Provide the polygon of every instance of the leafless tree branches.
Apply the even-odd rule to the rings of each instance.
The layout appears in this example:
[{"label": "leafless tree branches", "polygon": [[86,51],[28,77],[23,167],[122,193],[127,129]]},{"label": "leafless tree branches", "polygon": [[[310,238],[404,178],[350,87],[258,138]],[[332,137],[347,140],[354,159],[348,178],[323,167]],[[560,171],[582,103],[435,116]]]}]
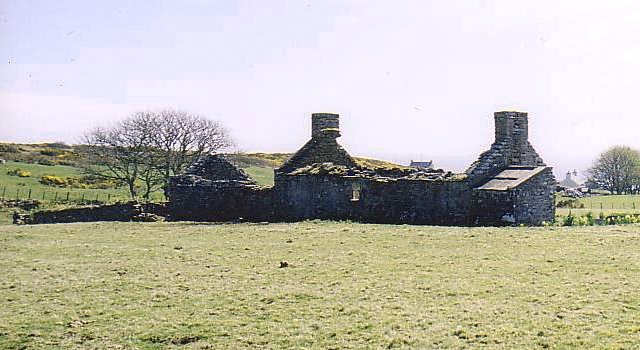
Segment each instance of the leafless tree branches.
[{"label": "leafless tree branches", "polygon": [[220,123],[198,115],[176,110],[138,112],[109,128],[96,128],[85,135],[86,148],[84,154],[87,161],[85,168],[87,172],[106,178],[115,179],[126,183],[132,198],[142,197],[148,200],[151,193],[166,184],[171,176],[180,172],[202,154],[218,152],[231,147],[233,143],[227,132]]}]

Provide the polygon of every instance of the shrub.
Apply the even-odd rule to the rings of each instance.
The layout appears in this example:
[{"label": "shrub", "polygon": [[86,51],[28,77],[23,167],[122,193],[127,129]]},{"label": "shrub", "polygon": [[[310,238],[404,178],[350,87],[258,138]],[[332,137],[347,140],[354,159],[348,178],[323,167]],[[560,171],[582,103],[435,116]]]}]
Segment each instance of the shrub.
[{"label": "shrub", "polygon": [[561,200],[557,203],[557,207],[560,208],[580,209],[585,208],[585,207],[584,203],[580,203],[577,199],[567,199],[565,200]]},{"label": "shrub", "polygon": [[575,221],[575,217],[570,213],[567,217],[565,217],[563,222],[563,226],[573,226]]},{"label": "shrub", "polygon": [[56,162],[44,157],[42,158],[37,159],[36,163],[42,165],[50,166],[54,166],[57,165],[57,162]]},{"label": "shrub", "polygon": [[59,177],[54,175],[43,175],[39,181],[41,184],[50,186],[65,187],[69,184],[66,178]]},{"label": "shrub", "polygon": [[9,175],[12,176],[23,177],[21,178],[31,177],[31,173],[28,171],[17,168],[7,171],[8,176]]},{"label": "shrub", "polygon": [[49,148],[60,149],[66,149],[70,148],[70,146],[63,142],[55,142],[51,143],[47,143],[41,144],[44,146]]},{"label": "shrub", "polygon": [[64,152],[58,149],[48,148],[44,149],[39,151],[40,154],[45,156],[54,157]]},{"label": "shrub", "polygon": [[67,187],[81,189],[113,189],[122,186],[122,184],[116,180],[107,180],[98,178],[91,176],[84,176],[80,178],[72,177],[61,177],[53,175],[45,175],[40,178],[39,182],[44,185],[60,187]]},{"label": "shrub", "polygon": [[19,148],[13,145],[9,144],[0,144],[0,152],[7,153],[18,153],[20,152]]},{"label": "shrub", "polygon": [[640,223],[640,214],[614,214],[606,216],[602,213],[599,214],[598,219],[596,219],[592,212],[585,215],[577,216],[571,213],[567,216],[560,216],[556,218],[555,225],[558,226],[585,226],[608,225],[636,224]]}]

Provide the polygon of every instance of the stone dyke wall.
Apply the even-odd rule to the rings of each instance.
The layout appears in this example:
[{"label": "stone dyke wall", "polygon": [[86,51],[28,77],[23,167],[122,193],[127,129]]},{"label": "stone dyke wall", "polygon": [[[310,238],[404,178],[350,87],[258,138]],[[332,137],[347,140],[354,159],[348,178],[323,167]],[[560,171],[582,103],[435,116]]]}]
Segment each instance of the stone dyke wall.
[{"label": "stone dyke wall", "polygon": [[26,223],[33,224],[44,224],[101,221],[116,221],[125,222],[139,220],[144,221],[145,214],[151,214],[157,216],[162,216],[166,215],[166,210],[164,204],[149,204],[133,202],[122,203],[106,205],[56,210],[34,212],[31,217],[26,219]]}]

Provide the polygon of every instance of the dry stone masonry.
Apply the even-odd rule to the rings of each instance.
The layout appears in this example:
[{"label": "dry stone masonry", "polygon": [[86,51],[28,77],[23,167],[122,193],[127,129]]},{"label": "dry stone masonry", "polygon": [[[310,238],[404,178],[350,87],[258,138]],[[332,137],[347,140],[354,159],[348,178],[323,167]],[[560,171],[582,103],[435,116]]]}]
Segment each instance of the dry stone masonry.
[{"label": "dry stone masonry", "polygon": [[465,173],[459,174],[430,169],[369,169],[360,167],[337,142],[340,132],[338,114],[312,114],[312,138],[281,167],[275,170],[275,186],[266,188],[258,186],[242,172],[221,156],[204,156],[183,174],[173,177],[167,189],[169,218],[175,220],[228,221],[294,221],[312,219],[352,220],[361,222],[454,225],[505,225],[518,224],[537,225],[555,218],[554,196],[555,180],[552,173],[528,141],[528,117],[526,113],[514,112],[496,112],[495,116],[496,130],[494,143]]}]

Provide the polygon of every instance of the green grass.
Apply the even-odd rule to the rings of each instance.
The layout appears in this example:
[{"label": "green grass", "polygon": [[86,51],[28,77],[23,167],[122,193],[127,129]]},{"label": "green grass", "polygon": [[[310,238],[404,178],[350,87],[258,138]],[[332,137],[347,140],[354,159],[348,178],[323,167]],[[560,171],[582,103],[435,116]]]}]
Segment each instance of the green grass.
[{"label": "green grass", "polygon": [[[46,201],[44,202],[53,201],[56,197],[57,192],[57,200],[66,200],[66,196],[69,191],[69,201],[81,201],[83,194],[86,201],[97,199],[105,201],[111,196],[111,201],[120,200],[125,200],[129,198],[128,191],[124,187],[116,189],[81,189],[63,188],[44,185],[39,182],[40,178],[44,175],[53,175],[61,177],[79,177],[83,174],[80,169],[74,167],[58,165],[54,166],[49,166],[8,161],[6,164],[0,164],[0,197],[4,194],[4,198],[13,199],[19,198],[24,199],[28,198],[29,190],[31,190],[31,198]],[[31,172],[31,177],[20,177],[7,175],[7,172],[17,168]]]},{"label": "green grass", "polygon": [[580,198],[578,201],[579,203],[583,203],[587,209],[592,208],[596,209],[600,209],[602,204],[602,209],[635,209],[640,209],[640,195],[605,195],[603,196],[596,196]]},{"label": "green grass", "polygon": [[[452,228],[308,222],[299,224],[235,225],[180,223],[102,223],[31,226],[0,226],[0,302],[0,349],[379,349],[383,348],[432,349],[638,349],[640,342],[640,226],[561,228]],[[288,261],[289,268],[279,268],[280,261]]]},{"label": "green grass", "polygon": [[[626,213],[627,214],[640,213],[640,195],[603,195],[601,196],[593,196],[580,198],[576,199],[579,204],[584,204],[584,208],[575,208],[571,209],[567,208],[557,208],[556,212],[557,214],[566,216],[570,212],[574,214],[584,215],[590,212],[598,216],[602,211],[605,215]],[[556,199],[556,203],[561,200],[567,200],[572,198],[558,196]]]},{"label": "green grass", "polygon": [[259,167],[253,166],[242,169],[255,181],[260,185],[265,186],[274,186],[274,172],[273,168],[265,167]]}]

